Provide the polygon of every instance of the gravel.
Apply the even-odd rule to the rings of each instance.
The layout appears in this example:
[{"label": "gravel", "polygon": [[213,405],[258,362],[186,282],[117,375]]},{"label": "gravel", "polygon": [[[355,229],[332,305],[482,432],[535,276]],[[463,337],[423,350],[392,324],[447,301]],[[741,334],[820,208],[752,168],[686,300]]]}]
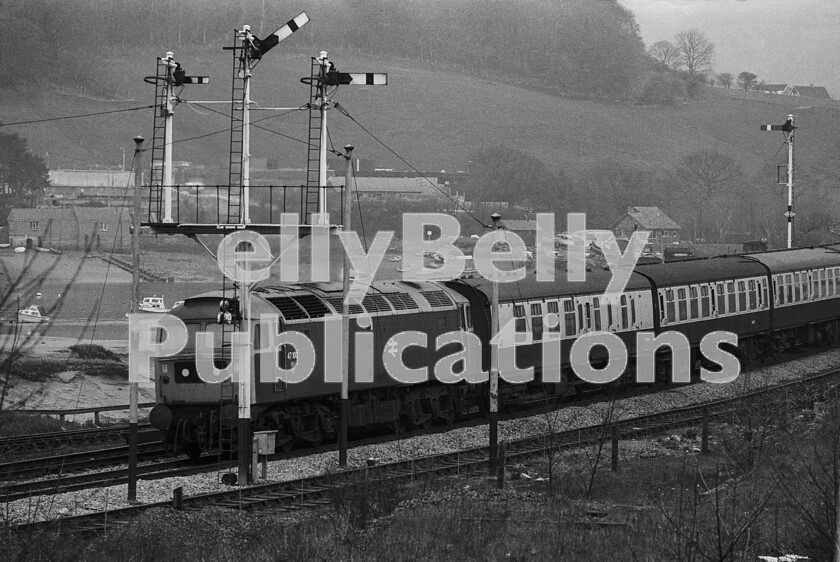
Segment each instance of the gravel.
[{"label": "gravel", "polygon": [[[840,362],[840,349],[783,364],[754,370],[727,384],[697,384],[637,397],[618,399],[613,405],[613,420],[653,413],[667,409],[735,396],[756,388],[796,379],[834,367]],[[32,522],[128,506],[126,484],[47,496],[35,496],[0,506],[0,519],[12,523]],[[488,426],[478,426],[441,433],[423,435],[383,444],[356,447],[348,450],[348,467],[361,467],[371,458],[383,463],[483,446],[488,442]],[[610,403],[606,401],[586,406],[568,406],[556,412],[500,422],[499,440],[513,440],[544,433],[548,430],[574,429],[603,423],[608,418]],[[141,479],[137,484],[137,499],[145,504],[170,500],[174,489],[182,486],[185,497],[199,494],[233,489],[221,483],[221,475],[226,471],[146,481]],[[268,462],[267,479],[257,483],[286,481],[338,471],[336,452]]]}]

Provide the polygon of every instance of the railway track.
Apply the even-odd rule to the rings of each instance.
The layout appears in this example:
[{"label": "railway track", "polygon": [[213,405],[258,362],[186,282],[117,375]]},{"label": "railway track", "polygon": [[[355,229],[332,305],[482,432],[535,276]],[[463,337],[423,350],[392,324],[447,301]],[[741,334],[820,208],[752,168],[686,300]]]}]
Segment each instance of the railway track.
[{"label": "railway track", "polygon": [[[128,446],[121,446],[112,448],[65,454],[48,457],[40,457],[0,464],[0,480],[9,480],[31,478],[47,474],[58,473],[64,474],[127,462],[128,456]],[[138,445],[138,460],[167,454],[163,442],[143,443]]]},{"label": "railway track", "polygon": [[[34,450],[45,450],[58,448],[66,446],[79,446],[118,442],[125,442],[128,435],[128,426],[116,426],[114,427],[94,428],[70,431],[56,432],[0,438],[0,455],[9,454],[28,453]],[[140,424],[137,431],[143,431],[151,429],[150,424]]]},{"label": "railway track", "polygon": [[[410,480],[432,475],[465,474],[487,471],[488,462],[487,446],[342,471],[336,473],[281,482],[256,485],[226,491],[190,496],[183,499],[183,509],[197,509],[212,506],[245,510],[269,507],[291,510],[298,510],[328,503],[330,493],[342,487],[351,486],[370,479]],[[809,392],[810,388],[834,384],[840,381],[840,369],[835,369],[796,380],[757,390],[738,396],[653,414],[617,420],[608,427],[615,427],[622,439],[638,438],[696,425],[704,420],[712,421],[734,415],[740,408],[738,403],[747,400],[768,399],[775,394],[787,394],[793,387],[802,392]],[[595,444],[604,439],[607,429],[603,424],[583,428],[538,435],[507,442],[505,450],[505,462],[517,462],[545,455],[549,438],[551,450],[556,451]],[[170,507],[171,501],[132,506],[113,510],[63,518],[59,520],[25,524],[17,528],[58,528],[71,531],[100,531],[117,521],[124,521],[148,509]]]}]

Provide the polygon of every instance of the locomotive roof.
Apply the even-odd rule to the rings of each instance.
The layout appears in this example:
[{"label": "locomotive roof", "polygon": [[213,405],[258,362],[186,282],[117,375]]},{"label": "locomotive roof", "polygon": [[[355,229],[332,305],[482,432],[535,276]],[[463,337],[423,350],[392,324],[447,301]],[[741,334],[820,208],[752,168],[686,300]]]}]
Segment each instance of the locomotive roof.
[{"label": "locomotive roof", "polygon": [[796,270],[840,266],[840,245],[830,245],[813,247],[789,249],[748,254],[751,258],[755,259],[766,265],[772,273],[786,272]]},{"label": "locomotive roof", "polygon": [[[612,276],[612,271],[594,268],[586,273],[586,281],[576,282],[568,281],[565,269],[557,268],[554,282],[537,282],[535,272],[530,270],[522,281],[507,283],[499,283],[499,296],[500,302],[564,297],[573,295],[600,294],[604,293]],[[627,285],[626,290],[649,290],[651,284],[644,277],[633,272]],[[493,283],[483,278],[461,280],[461,282],[477,288],[490,297]]]},{"label": "locomotive roof", "polygon": [[740,278],[766,275],[766,270],[757,262],[741,255],[727,255],[721,256],[684,260],[657,264],[637,265],[636,271],[650,277],[658,287],[665,286],[673,286]]}]

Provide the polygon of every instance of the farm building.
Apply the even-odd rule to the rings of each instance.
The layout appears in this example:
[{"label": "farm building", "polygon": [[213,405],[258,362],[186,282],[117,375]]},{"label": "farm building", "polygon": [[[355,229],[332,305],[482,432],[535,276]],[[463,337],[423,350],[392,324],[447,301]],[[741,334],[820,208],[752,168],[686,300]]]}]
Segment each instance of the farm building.
[{"label": "farm building", "polygon": [[56,249],[82,249],[129,251],[131,242],[129,228],[131,224],[130,212],[120,208],[101,208],[71,207],[67,208],[45,207],[33,209],[12,209],[8,217],[10,242],[15,246],[38,247],[48,247]]},{"label": "farm building", "polygon": [[682,228],[657,207],[628,207],[627,213],[613,224],[610,228],[617,237],[628,238],[636,231],[650,231],[649,243],[659,248],[672,245],[680,242]]}]

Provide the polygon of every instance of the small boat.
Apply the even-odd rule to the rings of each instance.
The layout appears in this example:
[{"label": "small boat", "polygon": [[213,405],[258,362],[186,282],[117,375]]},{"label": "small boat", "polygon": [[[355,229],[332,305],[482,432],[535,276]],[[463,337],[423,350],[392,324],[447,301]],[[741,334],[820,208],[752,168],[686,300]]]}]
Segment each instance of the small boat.
[{"label": "small boat", "polygon": [[161,313],[169,312],[165,306],[163,297],[145,297],[138,306],[138,312]]},{"label": "small boat", "polygon": [[19,246],[14,248],[14,252],[20,254],[22,254],[26,252],[26,248],[22,246]]},{"label": "small boat", "polygon": [[45,308],[41,305],[31,305],[26,309],[18,310],[17,317],[19,323],[36,323],[47,322],[50,320],[46,313]]},{"label": "small boat", "polygon": [[0,249],[5,249],[10,247],[12,245],[9,243],[0,243]]}]

